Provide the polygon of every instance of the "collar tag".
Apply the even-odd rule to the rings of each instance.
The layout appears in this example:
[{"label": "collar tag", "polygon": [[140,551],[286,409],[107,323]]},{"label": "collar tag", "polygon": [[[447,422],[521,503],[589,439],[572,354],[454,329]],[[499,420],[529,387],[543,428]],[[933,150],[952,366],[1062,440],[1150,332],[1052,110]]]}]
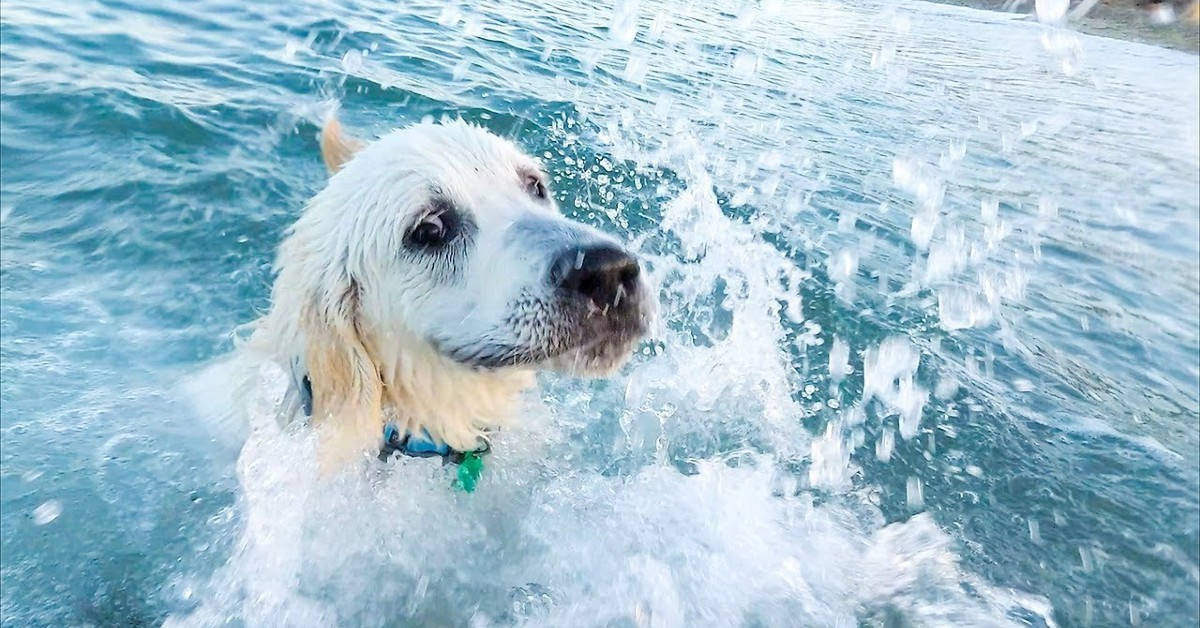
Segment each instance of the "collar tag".
[{"label": "collar tag", "polygon": [[471,452],[465,452],[457,470],[456,477],[452,484],[454,488],[461,490],[467,493],[473,493],[482,474],[483,470],[483,459],[481,453]]}]

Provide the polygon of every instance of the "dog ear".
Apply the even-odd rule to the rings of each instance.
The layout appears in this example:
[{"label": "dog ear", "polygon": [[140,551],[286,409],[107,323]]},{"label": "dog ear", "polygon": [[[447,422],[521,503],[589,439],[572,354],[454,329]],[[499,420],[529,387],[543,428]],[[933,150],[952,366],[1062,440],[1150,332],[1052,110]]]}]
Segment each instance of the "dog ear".
[{"label": "dog ear", "polygon": [[356,153],[367,144],[363,141],[344,133],[340,122],[334,117],[330,116],[323,127],[320,138],[320,147],[323,160],[330,174],[335,173]]},{"label": "dog ear", "polygon": [[349,461],[375,439],[381,439],[383,382],[368,339],[363,330],[359,316],[359,286],[351,278],[344,292],[331,303],[311,303],[302,319],[307,340],[306,360],[313,396],[312,421],[319,434],[318,450],[320,467],[327,469],[339,466]]}]

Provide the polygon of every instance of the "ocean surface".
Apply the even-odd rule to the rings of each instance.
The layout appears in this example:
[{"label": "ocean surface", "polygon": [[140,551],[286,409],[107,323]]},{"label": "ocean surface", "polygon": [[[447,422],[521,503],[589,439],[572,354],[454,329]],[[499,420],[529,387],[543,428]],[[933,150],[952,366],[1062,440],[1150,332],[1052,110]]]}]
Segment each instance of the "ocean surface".
[{"label": "ocean surface", "polygon": [[[0,418],[2,423],[0,621],[4,626],[1196,626],[1200,593],[1200,60],[1194,55],[1085,35],[1006,15],[915,2],[831,1],[475,3],[175,0],[5,0],[0,18]],[[229,399],[262,422],[281,387],[268,376],[240,397],[229,392],[242,383],[228,362],[234,330],[267,307],[274,252],[284,230],[326,178],[315,141],[320,122],[334,108],[347,126],[369,137],[428,117],[461,116],[510,137],[547,163],[564,212],[619,234],[645,257],[661,301],[661,321],[632,363],[608,381],[546,376],[528,403],[526,427],[503,435],[476,494],[450,492],[446,469],[414,458],[324,487],[304,484],[292,449],[261,437],[242,453],[250,424],[228,420]]]}]

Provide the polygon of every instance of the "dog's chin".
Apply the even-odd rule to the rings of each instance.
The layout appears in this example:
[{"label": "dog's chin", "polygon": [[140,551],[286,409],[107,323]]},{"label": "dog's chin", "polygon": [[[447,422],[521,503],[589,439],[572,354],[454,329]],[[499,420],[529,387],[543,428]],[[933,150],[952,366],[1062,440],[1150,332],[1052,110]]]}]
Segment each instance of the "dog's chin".
[{"label": "dog's chin", "polygon": [[455,362],[472,369],[490,371],[513,369],[548,370],[580,377],[604,377],[621,368],[630,359],[634,347],[644,335],[644,331],[639,327],[635,329],[615,330],[591,336],[567,348],[556,351],[533,347],[518,347],[492,344],[456,347],[452,348],[443,343],[433,343],[438,351]]},{"label": "dog's chin", "polygon": [[543,368],[573,376],[598,378],[610,375],[626,364],[632,355],[633,349],[642,337],[640,333],[633,334],[625,333],[605,336],[571,349],[544,362]]}]

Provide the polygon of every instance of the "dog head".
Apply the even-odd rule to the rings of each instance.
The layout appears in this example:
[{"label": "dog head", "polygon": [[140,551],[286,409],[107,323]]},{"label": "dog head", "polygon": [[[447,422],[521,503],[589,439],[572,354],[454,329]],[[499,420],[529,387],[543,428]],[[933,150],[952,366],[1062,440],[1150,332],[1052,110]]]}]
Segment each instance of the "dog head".
[{"label": "dog head", "polygon": [[348,381],[324,384],[354,394],[404,352],[433,354],[462,369],[478,373],[549,369],[581,376],[600,376],[619,368],[645,334],[654,309],[639,260],[612,237],[560,215],[542,165],[503,138],[462,121],[415,125],[392,132],[370,144],[345,136],[334,120],[322,132],[322,155],[333,176],[305,210],[282,245],[274,308],[300,310],[295,336],[305,336],[307,370],[334,374]]},{"label": "dog head", "polygon": [[332,174],[325,188],[313,197],[281,245],[270,313],[262,319],[251,341],[290,365],[297,385],[308,375],[314,421],[344,426],[346,452],[378,435],[380,416],[388,406],[401,428],[424,429],[455,447],[468,445],[488,427],[503,423],[514,392],[529,384],[532,371],[548,369],[581,376],[604,376],[623,365],[647,329],[655,308],[639,260],[611,236],[565,217],[557,209],[543,166],[508,141],[466,122],[420,123],[367,143],[345,136],[334,120],[322,132],[322,155]]},{"label": "dog head", "polygon": [[414,338],[459,365],[478,370],[549,368],[576,375],[604,375],[621,366],[647,330],[652,304],[638,259],[613,238],[559,213],[543,166],[509,142],[475,125],[459,122],[423,123],[393,132],[368,145],[344,136],[335,121],[323,130],[322,153],[333,175],[293,230],[293,239],[302,233],[318,291],[313,304],[324,324],[351,325],[378,338]]}]

